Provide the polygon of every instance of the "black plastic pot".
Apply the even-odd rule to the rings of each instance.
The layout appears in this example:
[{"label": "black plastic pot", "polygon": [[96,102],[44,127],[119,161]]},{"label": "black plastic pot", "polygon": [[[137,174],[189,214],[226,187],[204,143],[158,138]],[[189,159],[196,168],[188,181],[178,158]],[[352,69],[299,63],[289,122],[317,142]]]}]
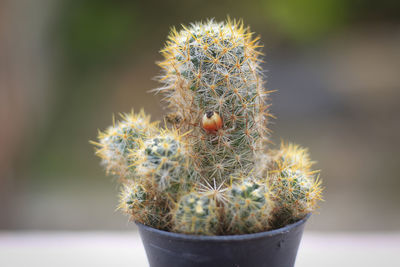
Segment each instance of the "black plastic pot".
[{"label": "black plastic pot", "polygon": [[151,267],[196,267],[203,266],[210,267],[214,266],[221,267],[290,267],[294,265],[304,226],[310,215],[309,213],[305,218],[297,222],[275,230],[253,234],[222,236],[203,236],[189,235],[169,232],[156,229],[137,223],[142,240],[146,251],[147,257]]}]

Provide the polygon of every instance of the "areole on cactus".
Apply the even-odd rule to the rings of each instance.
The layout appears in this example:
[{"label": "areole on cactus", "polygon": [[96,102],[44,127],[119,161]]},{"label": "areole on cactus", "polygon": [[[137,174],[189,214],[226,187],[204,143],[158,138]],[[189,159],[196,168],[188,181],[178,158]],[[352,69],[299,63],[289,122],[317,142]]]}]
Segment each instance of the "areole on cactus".
[{"label": "areole on cactus", "polygon": [[270,117],[267,91],[264,86],[259,39],[241,21],[228,20],[224,22],[206,21],[183,26],[181,30],[172,29],[165,47],[161,52],[163,59],[157,64],[163,69],[158,79],[163,85],[153,91],[163,95],[169,109],[164,128],[160,128],[158,122],[152,123],[142,110],[139,114],[133,113],[122,115],[120,120],[104,132],[99,132],[96,154],[101,157],[108,173],[117,176],[122,185],[119,208],[133,220],[156,228],[189,234],[206,235],[242,234],[265,231],[300,219],[317,208],[317,202],[322,199],[320,182],[316,176],[317,172],[311,170],[312,163],[306,150],[295,145],[283,143],[278,150],[267,149],[269,131],[267,125]]}]

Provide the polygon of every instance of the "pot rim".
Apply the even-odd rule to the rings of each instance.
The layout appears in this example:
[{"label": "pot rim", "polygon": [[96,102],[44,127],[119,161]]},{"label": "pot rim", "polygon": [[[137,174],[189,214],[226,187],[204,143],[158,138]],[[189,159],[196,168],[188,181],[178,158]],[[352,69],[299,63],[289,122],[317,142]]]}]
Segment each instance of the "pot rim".
[{"label": "pot rim", "polygon": [[149,232],[160,235],[165,236],[172,239],[198,241],[241,241],[269,237],[284,234],[292,230],[305,223],[310,217],[312,213],[308,213],[305,217],[296,222],[277,229],[256,233],[247,234],[231,235],[218,235],[214,236],[200,235],[192,235],[188,234],[171,232],[158,229],[150,227],[138,222],[134,223],[140,228],[142,228]]}]

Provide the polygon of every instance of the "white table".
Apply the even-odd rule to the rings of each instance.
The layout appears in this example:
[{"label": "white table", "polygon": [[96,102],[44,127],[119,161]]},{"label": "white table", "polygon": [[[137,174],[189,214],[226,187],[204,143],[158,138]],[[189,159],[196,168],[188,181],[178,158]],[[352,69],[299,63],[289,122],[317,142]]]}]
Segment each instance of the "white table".
[{"label": "white table", "polygon": [[[135,267],[148,266],[144,250],[137,232],[0,232],[0,267],[47,267],[96,266]],[[299,251],[297,260],[296,267],[314,267],[376,266],[381,267],[400,266],[400,232],[379,234],[363,233],[333,233],[305,232]]]}]

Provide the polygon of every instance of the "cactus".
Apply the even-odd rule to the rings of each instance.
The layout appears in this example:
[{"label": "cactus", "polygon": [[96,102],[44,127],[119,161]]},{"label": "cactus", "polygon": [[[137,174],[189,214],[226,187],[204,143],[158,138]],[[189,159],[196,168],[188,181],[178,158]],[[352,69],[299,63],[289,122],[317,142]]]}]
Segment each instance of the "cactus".
[{"label": "cactus", "polygon": [[318,200],[322,200],[321,194],[322,190],[318,176],[317,178],[318,171],[312,171],[311,168],[313,163],[309,158],[308,150],[294,144],[286,144],[282,142],[280,150],[271,152],[273,157],[269,171],[268,182],[269,182],[272,195],[278,209],[275,210],[275,224],[279,225],[283,225],[304,217],[308,213],[313,212],[317,207]]},{"label": "cactus", "polygon": [[169,108],[164,129],[160,129],[156,122],[150,122],[150,117],[141,112],[121,115],[121,121],[99,134],[99,142],[91,142],[97,146],[96,153],[101,158],[107,172],[121,178],[117,181],[122,183],[119,208],[133,220],[156,228],[188,234],[208,235],[256,233],[278,227],[302,218],[307,213],[315,210],[322,191],[316,172],[311,170],[312,163],[306,150],[292,144],[282,144],[280,150],[268,150],[267,145],[269,132],[267,125],[269,117],[273,117],[269,112],[268,95],[270,91],[264,90],[259,39],[239,22],[229,20],[220,23],[210,19],[203,23],[195,23],[178,31],[173,28],[165,47],[162,51],[163,59],[159,64],[163,73],[159,76],[162,86],[154,91],[164,95]]},{"label": "cactus", "polygon": [[132,178],[135,172],[135,168],[133,164],[137,159],[130,157],[131,151],[137,149],[139,144],[148,137],[158,132],[157,122],[153,123],[150,123],[150,116],[146,116],[143,110],[136,115],[133,111],[130,113],[120,115],[122,120],[116,123],[115,124],[115,119],[112,127],[111,125],[105,132],[99,132],[98,136],[99,142],[90,142],[97,146],[96,155],[102,158],[102,163],[106,168],[106,172],[122,178],[120,179]]},{"label": "cactus", "polygon": [[269,199],[269,196],[267,188],[264,184],[258,183],[248,178],[242,179],[237,183],[234,183],[227,191],[227,200],[225,204],[226,228],[228,233],[252,233],[264,231],[270,228],[270,219],[272,207],[272,203]]},{"label": "cactus", "polygon": [[162,202],[158,201],[154,194],[151,190],[147,190],[142,184],[129,181],[128,183],[124,184],[121,188],[119,199],[119,204],[118,209],[125,213],[129,215],[131,220],[147,225],[158,228],[163,228],[165,218],[164,217],[166,213],[163,209]]},{"label": "cactus", "polygon": [[190,190],[196,178],[195,177],[190,170],[189,164],[190,164],[186,145],[182,140],[184,135],[180,135],[177,130],[170,130],[166,129],[161,131],[158,135],[141,142],[138,149],[132,152],[131,156],[136,162],[136,166],[137,176],[141,178],[143,183],[151,183],[152,187],[159,192],[168,192],[174,199],[180,192]]},{"label": "cactus", "polygon": [[[265,103],[267,94],[263,87],[263,80],[260,65],[258,37],[254,38],[248,28],[244,28],[243,23],[229,20],[225,23],[218,23],[210,20],[205,23],[195,23],[179,32],[173,29],[166,46],[161,52],[165,59],[159,63],[163,70],[160,80],[164,85],[156,91],[163,93],[173,114],[178,118],[176,126],[186,131],[191,130],[187,138],[194,152],[193,156],[195,167],[201,176],[210,181],[214,179],[220,182],[232,175],[245,175],[256,166],[257,155],[263,152],[262,146],[266,140],[268,111]],[[211,125],[212,131],[208,130],[209,124],[206,120],[214,114],[223,122],[223,126]]]},{"label": "cactus", "polygon": [[214,235],[218,233],[219,229],[219,218],[217,205],[215,200],[210,197],[193,192],[181,197],[175,208],[172,212],[172,218],[173,230],[177,232],[189,234]]}]

